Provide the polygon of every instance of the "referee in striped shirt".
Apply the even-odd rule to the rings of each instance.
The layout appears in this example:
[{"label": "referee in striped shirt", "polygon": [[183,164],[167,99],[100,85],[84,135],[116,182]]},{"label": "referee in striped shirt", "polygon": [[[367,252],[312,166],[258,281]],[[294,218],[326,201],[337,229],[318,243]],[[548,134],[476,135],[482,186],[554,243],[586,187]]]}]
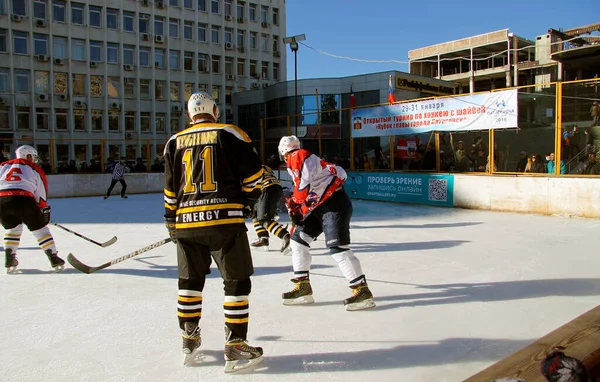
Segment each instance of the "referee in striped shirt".
[{"label": "referee in striped shirt", "polygon": [[116,162],[113,172],[112,177],[111,183],[103,199],[107,199],[110,195],[113,189],[117,182],[121,183],[122,188],[121,191],[121,198],[127,199],[127,196],[125,194],[127,187],[124,177],[125,173],[130,172],[129,167],[125,165],[126,158],[122,157],[121,156],[121,160]]}]

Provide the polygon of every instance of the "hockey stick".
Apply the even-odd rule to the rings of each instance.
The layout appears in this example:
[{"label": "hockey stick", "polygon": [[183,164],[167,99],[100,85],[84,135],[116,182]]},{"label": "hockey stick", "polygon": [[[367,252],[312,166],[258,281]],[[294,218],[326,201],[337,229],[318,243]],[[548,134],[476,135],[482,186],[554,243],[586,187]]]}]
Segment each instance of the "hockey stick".
[{"label": "hockey stick", "polygon": [[161,246],[172,241],[171,238],[167,238],[147,246],[120,257],[96,267],[91,267],[83,263],[74,256],[73,254],[69,253],[67,260],[74,268],[86,274],[90,274],[124,261],[128,259],[136,256],[140,254]]},{"label": "hockey stick", "polygon": [[71,230],[59,224],[52,222],[49,223],[60,228],[83,239],[93,243],[104,248],[109,246],[113,244],[117,241],[117,237],[115,236],[103,243],[98,242]]}]

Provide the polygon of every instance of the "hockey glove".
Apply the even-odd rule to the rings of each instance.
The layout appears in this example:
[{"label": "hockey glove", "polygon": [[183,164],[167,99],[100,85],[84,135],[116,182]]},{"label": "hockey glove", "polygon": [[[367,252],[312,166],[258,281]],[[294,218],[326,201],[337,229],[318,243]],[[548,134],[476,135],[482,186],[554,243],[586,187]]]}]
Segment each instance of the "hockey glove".
[{"label": "hockey glove", "polygon": [[254,219],[256,216],[256,210],[251,206],[247,205],[243,207],[243,214],[245,218],[250,219]]},{"label": "hockey glove", "polygon": [[303,215],[300,213],[294,213],[290,212],[289,217],[290,215],[290,219],[293,225],[301,225],[301,223],[303,219]]},{"label": "hockey glove", "polygon": [[51,211],[51,207],[49,206],[47,206],[41,209],[41,211],[43,216],[44,226],[48,225],[50,222]]},{"label": "hockey glove", "polygon": [[173,243],[177,244],[176,224],[176,219],[173,217],[166,217],[166,215],[164,219],[165,221],[165,225],[168,231],[170,237]]}]

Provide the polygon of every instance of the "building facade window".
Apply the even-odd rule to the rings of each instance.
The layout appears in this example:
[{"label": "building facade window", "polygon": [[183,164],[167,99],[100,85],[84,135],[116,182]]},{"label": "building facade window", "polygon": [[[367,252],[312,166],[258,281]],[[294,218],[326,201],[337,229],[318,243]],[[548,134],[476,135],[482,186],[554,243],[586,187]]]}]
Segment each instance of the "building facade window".
[{"label": "building facade window", "polygon": [[165,50],[163,49],[159,49],[155,48],[154,62],[154,66],[157,68],[165,68]]},{"label": "building facade window", "polygon": [[224,15],[231,16],[232,14],[232,1],[230,0],[224,0]]},{"label": "building facade window", "polygon": [[257,71],[257,61],[255,60],[250,60],[249,68],[250,72],[250,76],[256,77],[254,76],[256,76],[258,72]]},{"label": "building facade window", "polygon": [[123,45],[123,60],[124,64],[134,65],[135,63],[135,46],[131,45]]},{"label": "building facade window", "polygon": [[225,74],[229,75],[233,75],[234,73],[233,58],[231,57],[225,57]]},{"label": "building facade window", "polygon": [[100,41],[90,41],[90,60],[99,62],[102,61],[102,42]]},{"label": "building facade window", "polygon": [[67,73],[61,72],[54,72],[54,94],[68,94],[68,80]]},{"label": "building facade window", "polygon": [[151,66],[150,65],[150,48],[146,47],[139,47],[139,65],[145,67]]},{"label": "building facade window", "polygon": [[65,59],[67,58],[67,38],[63,37],[61,37],[53,36],[53,51],[52,55],[54,58]]},{"label": "building facade window", "polygon": [[76,96],[85,96],[86,94],[86,75],[84,74],[79,74],[73,73],[72,76],[73,95]]},{"label": "building facade window", "polygon": [[279,80],[279,63],[273,63],[273,80]]},{"label": "building facade window", "polygon": [[245,45],[245,31],[240,29],[237,32],[237,39],[236,43],[238,47],[244,47]]},{"label": "building facade window", "polygon": [[120,131],[119,124],[119,112],[114,110],[110,110],[108,116],[108,127],[109,131],[116,132]]},{"label": "building facade window", "polygon": [[261,34],[261,47],[262,51],[268,51],[268,38],[269,38],[268,34]]},{"label": "building facade window", "polygon": [[9,120],[10,120],[9,116],[10,108],[8,107],[0,107],[0,130],[8,130],[12,129],[10,126]]},{"label": "building facade window", "polygon": [[256,4],[249,3],[249,20],[254,21],[256,21],[257,17],[257,8]]},{"label": "building facade window", "polygon": [[[159,16],[154,16],[154,34],[156,35],[163,36],[164,34],[164,18]],[[147,33],[145,32],[139,31],[141,32],[139,33]]]},{"label": "building facade window", "polygon": [[202,53],[198,53],[198,70],[202,72],[208,72],[209,69],[208,64],[208,57],[207,55]]},{"label": "building facade window", "polygon": [[49,126],[49,115],[50,109],[42,108],[36,108],[36,129],[39,130],[48,130]]},{"label": "building facade window", "polygon": [[86,113],[86,109],[74,109],[73,111],[74,123],[74,131],[87,131]]},{"label": "building facade window", "polygon": [[268,7],[266,6],[261,6],[261,17],[260,21],[265,23],[268,22]]},{"label": "building facade window", "polygon": [[240,76],[244,76],[245,74],[245,59],[241,58],[238,58],[237,61],[237,75]]},{"label": "building facade window", "polygon": [[184,8],[189,9],[193,9],[193,0],[183,0],[183,2]]},{"label": "building facade window", "polygon": [[116,9],[107,8],[106,11],[106,28],[109,29],[114,30],[118,30],[118,12],[120,12]]},{"label": "building facade window", "polygon": [[219,14],[220,12],[220,0],[211,0],[211,13],[215,14]]},{"label": "building facade window", "polygon": [[197,0],[197,7],[199,11],[207,12],[206,4],[206,0]]},{"label": "building facade window", "polygon": [[75,39],[71,39],[71,59],[83,61],[86,60],[85,45],[85,40]]},{"label": "building facade window", "polygon": [[233,43],[233,29],[229,28],[225,28],[224,31],[224,37],[225,43]]},{"label": "building facade window", "polygon": [[156,113],[156,117],[155,130],[157,132],[163,132],[165,131],[166,115],[167,114],[161,113]]},{"label": "building facade window", "polygon": [[4,52],[4,53],[8,52],[8,43],[7,30],[5,29],[0,29],[0,52]]},{"label": "building facade window", "polygon": [[216,85],[213,85],[212,88],[212,96],[215,101],[217,103],[221,101],[220,99],[221,91],[221,87]]},{"label": "building facade window", "polygon": [[169,95],[169,99],[172,101],[180,101],[180,83],[178,82],[171,81],[170,84]]},{"label": "building facade window", "polygon": [[269,69],[269,62],[262,61],[261,71],[261,75],[263,79],[268,79],[269,77],[268,73]]},{"label": "building facade window", "polygon": [[199,23],[198,25],[197,34],[197,38],[199,42],[206,42],[206,30],[207,26],[208,25]]},{"label": "building facade window", "polygon": [[169,69],[173,69],[178,70],[180,69],[180,52],[177,50],[170,50],[169,53]]},{"label": "building facade window", "polygon": [[92,109],[91,112],[92,131],[100,132],[103,131],[103,110],[97,109]]},{"label": "building facade window", "polygon": [[195,84],[186,82],[185,84],[184,82],[184,100],[189,100],[193,92],[194,85]]},{"label": "building facade window", "polygon": [[78,3],[71,3],[71,24],[80,25],[84,25],[84,4]]},{"label": "building facade window", "polygon": [[158,100],[164,101],[166,99],[165,88],[165,81],[163,80],[155,80],[155,99]]},{"label": "building facade window", "polygon": [[[150,15],[146,14],[139,14],[138,25],[138,32],[141,33],[150,33]],[[155,33],[156,35],[156,30]]]},{"label": "building facade window", "polygon": [[279,9],[277,8],[273,8],[272,15],[272,21],[273,25],[279,25]]},{"label": "building facade window", "polygon": [[119,44],[113,43],[107,43],[107,62],[112,64],[116,64],[119,62],[118,57],[119,48]]},{"label": "building facade window", "polygon": [[68,130],[68,109],[62,109],[58,108],[60,109],[55,109],[55,123],[54,125],[56,130],[60,131],[64,131]]},{"label": "building facade window", "polygon": [[172,6],[179,7],[179,0],[169,0],[169,5]]},{"label": "building facade window", "polygon": [[140,98],[143,99],[150,99],[150,80],[148,79],[140,79]]},{"label": "building facade window", "polygon": [[211,61],[212,62],[211,67],[211,72],[214,74],[219,74],[220,72],[220,56],[214,55],[213,54]]},{"label": "building facade window", "polygon": [[44,93],[48,93],[49,91],[49,72],[45,71],[35,71],[34,74],[34,80],[35,92],[38,94]]},{"label": "building facade window", "polygon": [[22,16],[26,16],[26,0],[12,0],[12,14],[20,15]]},{"label": "building facade window", "polygon": [[91,75],[90,78],[90,93],[92,97],[103,97],[104,93],[103,89],[104,87],[104,78],[103,76],[95,75]]},{"label": "building facade window", "polygon": [[66,22],[66,6],[65,1],[57,0],[53,0],[52,4],[53,16],[53,21],[58,22]]},{"label": "building facade window", "polygon": [[245,3],[243,2],[238,1],[236,7],[236,15],[238,18],[242,18],[244,17],[244,13]]},{"label": "building facade window", "polygon": [[215,44],[218,44],[219,42],[220,28],[221,27],[213,25],[211,28],[211,42]]},{"label": "building facade window", "polygon": [[193,38],[193,22],[191,21],[185,21],[184,23],[183,36],[185,40],[192,40]]},{"label": "building facade window", "polygon": [[143,132],[150,132],[150,125],[151,113],[149,112],[141,112],[140,115],[140,131]]},{"label": "building facade window", "polygon": [[48,55],[48,37],[47,35],[39,34],[35,34],[35,32],[33,36],[34,38],[34,54],[37,55]]},{"label": "building facade window", "polygon": [[135,28],[134,21],[135,14],[131,12],[123,12],[123,30],[127,32],[134,32]]},{"label": "building facade window", "polygon": [[136,125],[135,121],[136,117],[136,112],[132,111],[126,111],[125,114],[125,131],[134,132],[136,131],[135,127]]},{"label": "building facade window", "polygon": [[193,70],[194,52],[190,52],[186,51],[184,53],[184,70],[191,71]]},{"label": "building facade window", "polygon": [[89,25],[92,27],[98,27],[98,28],[102,26],[102,8],[97,6],[89,6]]},{"label": "building facade window", "polygon": [[174,38],[179,38],[179,20],[170,18],[172,19],[169,19],[169,37]]},{"label": "building facade window", "polygon": [[13,31],[13,53],[16,54],[22,54],[27,55],[28,53],[28,32]]},{"label": "building facade window", "polygon": [[9,83],[10,85],[9,76],[10,70],[7,68],[0,68],[0,92],[9,92],[10,88]]},{"label": "building facade window", "polygon": [[15,70],[15,90],[18,92],[28,92],[30,91],[29,82],[30,76],[30,72],[27,70]]},{"label": "building facade window", "polygon": [[136,83],[135,78],[125,78],[124,83],[124,97],[130,99],[135,98],[136,94]]},{"label": "building facade window", "polygon": [[34,18],[39,19],[43,19],[44,21],[47,17],[46,16],[46,0],[34,0],[33,5],[33,14]]},{"label": "building facade window", "polygon": [[120,77],[108,77],[107,82],[107,96],[113,98],[119,98],[120,96]]},{"label": "building facade window", "polygon": [[257,36],[257,32],[250,32],[250,39],[249,41],[251,50],[252,49],[257,49],[257,41],[258,37]]},{"label": "building facade window", "polygon": [[16,108],[17,114],[17,129],[20,130],[30,130],[30,117],[29,119],[31,112],[29,108],[30,107],[18,107]]}]

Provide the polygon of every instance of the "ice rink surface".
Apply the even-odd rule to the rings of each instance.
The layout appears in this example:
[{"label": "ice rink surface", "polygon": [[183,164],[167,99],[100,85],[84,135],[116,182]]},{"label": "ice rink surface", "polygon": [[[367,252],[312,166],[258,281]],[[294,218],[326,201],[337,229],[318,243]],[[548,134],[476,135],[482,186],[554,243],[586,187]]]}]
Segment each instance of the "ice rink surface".
[{"label": "ice rink surface", "polygon": [[[351,231],[354,249],[376,298],[377,308],[367,311],[345,312],[342,302],[351,292],[320,237],[313,245],[312,284],[316,303],[309,306],[286,307],[281,304],[281,293],[291,289],[291,258],[279,254],[280,240],[271,238],[271,251],[253,250],[255,269],[250,305],[249,343],[264,347],[265,360],[261,368],[231,376],[223,374],[223,286],[216,267],[208,277],[204,294],[202,326],[202,360],[190,368],[182,366],[181,339],[176,316],[177,277],[175,247],[171,243],[88,276],[68,266],[61,274],[54,274],[30,232],[24,231],[18,255],[22,274],[12,275],[0,274],[0,381],[329,381],[461,381],[598,305],[600,293],[600,255],[598,251],[600,221],[592,220],[355,201]],[[116,196],[104,201],[101,197],[51,200],[53,221],[100,242],[118,235],[116,244],[104,249],[51,225],[60,254],[64,259],[70,251],[86,264],[96,266],[168,236],[163,224],[162,194],[132,195],[126,201]],[[248,221],[249,239],[256,237]]]}]

